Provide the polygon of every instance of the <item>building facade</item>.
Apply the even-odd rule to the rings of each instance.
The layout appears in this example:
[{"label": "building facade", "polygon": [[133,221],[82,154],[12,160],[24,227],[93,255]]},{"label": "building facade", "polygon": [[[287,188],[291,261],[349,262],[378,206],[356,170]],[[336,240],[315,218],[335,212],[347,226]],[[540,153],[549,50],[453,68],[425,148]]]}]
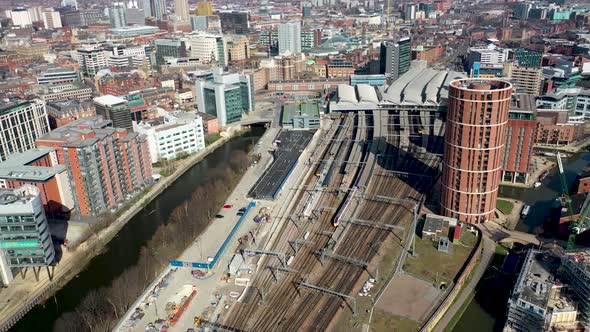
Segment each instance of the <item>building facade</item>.
[{"label": "building facade", "polygon": [[11,155],[18,152],[23,152],[34,147],[36,139],[48,133],[50,129],[45,103],[40,100],[34,100],[14,104],[10,104],[0,108],[0,162],[4,161]]},{"label": "building facade", "polygon": [[278,29],[278,50],[279,54],[283,54],[289,52],[292,54],[296,54],[301,53],[301,22],[288,22],[279,24]]},{"label": "building facade", "polygon": [[217,12],[221,25],[221,29],[224,34],[240,34],[245,35],[249,33],[249,12],[227,11]]},{"label": "building facade", "polygon": [[132,130],[132,123],[130,110],[126,99],[121,98],[110,95],[107,95],[99,97],[93,99],[97,115],[99,115],[108,120],[111,120],[115,128],[122,128]]},{"label": "building facade", "polygon": [[386,41],[381,44],[380,53],[380,74],[385,74],[392,81],[394,81],[409,70],[411,58],[411,43],[410,38],[405,37],[396,41]]},{"label": "building facade", "polygon": [[218,65],[223,67],[227,66],[226,51],[226,42],[224,37],[220,35],[205,33],[198,33],[190,36],[191,49],[191,57],[198,59],[203,64],[217,63]]},{"label": "building facade", "polygon": [[55,252],[47,220],[43,209],[43,205],[37,188],[33,186],[24,186],[17,189],[0,189],[0,276],[3,285],[9,285],[15,274],[24,268],[49,266],[53,264],[55,259]]},{"label": "building facade", "polygon": [[52,68],[45,71],[36,76],[37,82],[40,85],[58,85],[75,83],[80,81],[80,75],[77,71],[70,67],[65,67],[61,68]]},{"label": "building facade", "polygon": [[508,82],[497,80],[463,79],[451,82],[449,89],[448,111],[445,136],[445,145],[443,161],[441,207],[443,215],[455,218],[459,221],[478,224],[494,218],[494,214],[501,175],[502,160],[506,135],[505,130],[508,119],[512,90],[512,85]]},{"label": "building facade", "polygon": [[175,15],[178,20],[183,21],[187,21],[189,18],[189,7],[188,0],[175,0]]},{"label": "building facade", "polygon": [[107,58],[105,52],[102,48],[82,48],[77,50],[77,58],[81,73],[86,76],[93,77],[99,71],[108,67]]},{"label": "building facade", "polygon": [[155,41],[155,53],[156,69],[158,69],[165,64],[165,57],[178,58],[182,58],[187,57],[187,48],[185,42],[183,41],[168,39],[159,39]]},{"label": "building facade", "polygon": [[110,25],[111,28],[119,28],[123,27],[127,25],[127,11],[125,7],[117,6],[119,7],[112,7],[108,9]]}]

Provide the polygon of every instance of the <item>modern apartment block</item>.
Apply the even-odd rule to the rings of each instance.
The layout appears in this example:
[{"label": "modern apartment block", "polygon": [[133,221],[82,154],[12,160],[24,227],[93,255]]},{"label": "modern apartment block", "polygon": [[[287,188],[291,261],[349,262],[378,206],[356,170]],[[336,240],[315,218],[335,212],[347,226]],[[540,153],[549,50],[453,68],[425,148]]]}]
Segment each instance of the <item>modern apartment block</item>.
[{"label": "modern apartment block", "polygon": [[462,222],[481,223],[494,218],[494,214],[501,175],[506,135],[505,131],[508,120],[513,86],[504,80],[460,79],[450,83],[449,90],[448,111],[445,136],[445,144],[443,160],[441,207],[443,216],[455,218]]},{"label": "modern apartment block", "polygon": [[528,67],[516,66],[511,63],[505,63],[503,71],[504,77],[511,80],[517,92],[530,94],[536,96],[540,94],[542,85],[543,71],[541,67]]},{"label": "modern apartment block", "polygon": [[558,271],[561,265],[561,258],[535,249],[530,249],[526,256],[522,269],[508,302],[508,311],[507,320],[503,331],[507,332],[558,331],[576,331],[581,325],[578,321],[578,306],[572,292],[576,291],[575,286],[570,287],[559,280]]},{"label": "modern apartment block", "polygon": [[578,308],[579,320],[586,324],[590,324],[590,250],[582,250],[567,252],[562,262],[561,271],[576,297]]},{"label": "modern apartment block", "polygon": [[407,36],[406,38],[402,38],[396,41],[386,41],[382,43],[380,51],[380,74],[385,74],[391,81],[395,81],[402,75],[408,71],[410,67],[411,55],[411,40]]},{"label": "modern apartment block", "polygon": [[48,133],[50,129],[45,103],[43,101],[35,99],[18,103],[9,103],[3,106],[0,105],[0,162],[4,161],[12,154],[19,152],[23,152],[34,147],[36,139]]},{"label": "modern apartment block", "polygon": [[37,187],[46,213],[50,218],[57,219],[68,214],[70,210],[74,208],[73,199],[66,167],[58,164],[57,154],[54,148],[43,146],[30,149],[24,152],[11,155],[9,159],[0,164],[0,189],[16,189],[25,185],[32,185]]},{"label": "modern apartment block", "polygon": [[220,67],[213,70],[213,77],[206,80],[197,80],[195,85],[198,110],[217,117],[220,127],[224,127],[228,124],[240,121],[242,113],[247,113],[254,110],[254,92],[252,76],[247,74],[228,73],[224,73]]},{"label": "modern apartment block", "polygon": [[176,111],[178,112],[172,112],[160,118],[133,123],[133,127],[135,132],[146,136],[147,138],[152,163],[164,160],[175,159],[182,153],[192,154],[204,148],[205,146],[205,136],[202,118],[198,114]]},{"label": "modern apartment block", "polygon": [[97,115],[99,115],[108,120],[111,120],[115,128],[122,128],[130,130],[132,129],[131,113],[126,99],[110,95],[104,95],[106,96],[97,97],[93,99]]},{"label": "modern apartment block", "polygon": [[78,120],[52,131],[37,141],[37,146],[48,146],[57,148],[58,163],[66,166],[73,194],[74,202],[81,218],[97,216],[103,213],[114,211],[122,206],[124,202],[151,184],[152,180],[152,173],[149,150],[146,139],[143,135],[129,132],[125,129],[111,127],[112,122],[97,116]]},{"label": "modern apartment block", "polygon": [[301,22],[297,21],[298,22],[290,22],[282,23],[278,25],[278,48],[279,54],[283,54],[287,52],[292,54],[296,54],[301,53],[302,46],[301,45]]},{"label": "modern apartment block", "polygon": [[506,137],[503,157],[502,162],[502,181],[516,183],[529,183],[529,175],[533,172],[532,167],[532,163],[533,149],[536,138],[537,125],[535,101],[533,95],[523,94],[514,94],[511,99],[510,108],[506,130]]},{"label": "modern apartment block", "polygon": [[0,280],[3,285],[8,285],[13,279],[15,274],[24,268],[49,266],[54,263],[55,253],[39,190],[33,186],[24,186],[16,189],[0,189]]}]

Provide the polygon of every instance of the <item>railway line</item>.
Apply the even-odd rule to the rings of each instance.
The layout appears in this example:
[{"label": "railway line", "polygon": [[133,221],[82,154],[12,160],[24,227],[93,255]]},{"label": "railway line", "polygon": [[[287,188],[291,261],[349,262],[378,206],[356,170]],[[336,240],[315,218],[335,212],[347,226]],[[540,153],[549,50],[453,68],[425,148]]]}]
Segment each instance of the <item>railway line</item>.
[{"label": "railway line", "polygon": [[[396,117],[385,111],[359,112],[355,120],[349,114],[333,135],[331,141],[314,174],[327,174],[326,167],[335,171],[321,183],[324,187],[338,189],[322,191],[310,216],[297,223],[284,223],[274,243],[269,250],[292,254],[294,258],[289,266],[279,266],[272,258],[262,257],[258,263],[258,272],[250,284],[260,292],[257,300],[249,303],[236,303],[223,318],[223,324],[245,331],[264,331],[325,330],[341,308],[355,306],[349,301],[310,289],[304,285],[313,285],[336,294],[352,294],[366,272],[373,273],[371,263],[380,244],[390,236],[391,230],[387,227],[368,227],[372,223],[403,228],[405,234],[414,230],[407,226],[413,217],[414,207],[422,198],[422,193],[430,183],[423,177],[411,175],[418,173],[431,174],[438,165],[438,157],[426,154],[407,159],[401,149],[401,136],[396,131]],[[305,211],[305,194],[301,193],[290,216],[299,216]],[[413,170],[403,177],[391,170]],[[307,187],[320,180],[311,177],[306,182]],[[364,220],[364,223],[353,223],[351,219]],[[404,246],[403,240],[398,239],[400,246]],[[292,246],[298,240],[301,246]],[[333,222],[339,227],[334,229]],[[348,199],[351,204],[344,204]]]}]

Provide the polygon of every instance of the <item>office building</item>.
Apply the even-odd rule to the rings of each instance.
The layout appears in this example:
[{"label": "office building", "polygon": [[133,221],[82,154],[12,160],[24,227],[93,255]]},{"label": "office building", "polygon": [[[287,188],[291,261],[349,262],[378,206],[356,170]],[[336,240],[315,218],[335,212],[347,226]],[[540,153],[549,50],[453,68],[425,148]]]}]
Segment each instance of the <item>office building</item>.
[{"label": "office building", "polygon": [[523,20],[527,20],[529,16],[529,13],[532,7],[532,3],[522,2],[520,2],[515,4],[514,12],[514,16],[519,19]]},{"label": "office building", "polygon": [[212,3],[208,1],[199,1],[201,2],[197,2],[197,15],[200,16],[212,16],[213,14],[213,10]]},{"label": "office building", "polygon": [[226,59],[228,63],[234,63],[244,61],[250,58],[250,54],[249,43],[247,36],[231,35],[226,38],[227,59]]},{"label": "office building", "polygon": [[284,105],[281,120],[281,126],[285,129],[303,129],[301,130],[319,129],[320,125],[320,119],[319,108],[317,102],[303,102],[301,103],[290,103]]},{"label": "office building", "polygon": [[77,10],[78,8],[77,0],[62,0],[61,2],[61,6],[64,7],[68,7],[68,6]]},{"label": "office building", "polygon": [[[48,266],[53,264],[55,259],[55,253],[47,220],[43,208],[42,202],[37,188],[33,186],[24,186],[17,189],[0,189],[0,273],[2,284],[6,286],[10,284],[14,277],[21,269]],[[35,274],[38,275],[38,269]]]},{"label": "office building", "polygon": [[63,126],[78,119],[90,117],[96,115],[96,112],[94,104],[92,100],[85,100],[72,99],[65,101],[59,101],[48,103],[46,107],[50,126],[53,129]]},{"label": "office building", "polygon": [[505,63],[503,66],[503,77],[511,80],[515,88],[516,92],[530,94],[536,96],[540,95],[543,78],[543,72],[542,68],[516,66],[512,63]]},{"label": "office building", "polygon": [[208,25],[209,17],[207,16],[190,16],[190,20],[191,26],[192,31],[207,31],[208,29]]},{"label": "office building", "polygon": [[462,222],[478,224],[493,219],[500,180],[506,127],[511,102],[512,86],[509,82],[497,80],[461,79],[450,83],[443,161],[441,207],[443,215],[455,218]]},{"label": "office building", "polygon": [[490,44],[484,47],[473,47],[469,48],[468,59],[468,68],[472,68],[473,64],[477,62],[481,64],[501,64],[507,61],[509,57],[510,50],[506,48],[500,48],[493,44]]},{"label": "office building", "polygon": [[130,110],[126,99],[121,98],[110,95],[104,95],[106,96],[97,97],[93,99],[96,111],[96,114],[102,116],[105,120],[110,120],[115,128],[120,128],[132,130],[132,124]]},{"label": "office building", "polygon": [[80,82],[80,75],[77,71],[70,67],[58,67],[54,68],[50,68],[42,72],[36,76],[37,82],[40,85],[45,85],[50,86],[57,85],[70,84]]},{"label": "office building", "polygon": [[404,19],[407,21],[415,20],[416,18],[416,10],[417,12],[416,5],[414,4],[406,4],[406,8],[404,12]]},{"label": "office building", "polygon": [[57,157],[59,165],[65,165],[67,169],[77,214],[74,218],[78,217],[82,219],[99,216],[104,213],[113,212],[122,207],[125,201],[132,198],[152,183],[152,172],[149,151],[145,137],[122,128],[113,128],[111,121],[105,120],[100,116],[96,116],[77,120],[50,132],[36,142],[38,146],[48,146],[57,148]]},{"label": "office building", "polygon": [[584,132],[584,121],[581,119],[571,119],[568,110],[552,109],[537,109],[537,119],[538,123],[536,143],[559,146],[560,145],[568,145],[581,138]]},{"label": "office building", "polygon": [[5,189],[16,189],[26,185],[31,185],[37,187],[39,192],[46,215],[52,219],[61,219],[67,216],[70,210],[74,209],[74,204],[69,180],[66,167],[58,164],[56,150],[50,147],[42,146],[37,148],[33,148],[21,153],[12,154],[6,161],[0,163],[0,190]]},{"label": "office building", "polygon": [[188,0],[175,0],[175,15],[177,19],[178,20],[183,21],[187,21],[189,18],[189,7]]},{"label": "office building", "polygon": [[229,124],[240,121],[242,113],[247,113],[254,110],[254,94],[253,79],[251,75],[246,74],[228,73],[224,73],[220,67],[213,70],[213,75],[210,79],[202,80],[197,80],[195,85],[198,110],[216,117],[219,123],[219,127],[224,127]]},{"label": "office building", "polygon": [[62,27],[62,23],[60,15],[60,13],[51,9],[45,9],[42,13],[42,19],[44,26],[45,29],[55,29],[60,28]]},{"label": "office building", "polygon": [[187,48],[185,42],[183,41],[168,39],[159,39],[155,41],[155,52],[156,68],[159,69],[165,62],[164,57],[178,58],[182,58],[187,57]]},{"label": "office building", "polygon": [[227,66],[226,51],[226,42],[222,34],[213,34],[200,32],[190,36],[191,50],[190,54],[192,58],[196,58],[201,64],[217,64],[223,67]]},{"label": "office building", "polygon": [[163,21],[166,16],[166,0],[143,0],[143,9],[145,13],[145,17],[154,17],[158,21]]},{"label": "office building", "polygon": [[279,24],[278,29],[278,48],[279,54],[283,54],[287,52],[292,54],[296,54],[301,53],[301,22],[291,22],[283,23]]},{"label": "office building", "polygon": [[126,9],[127,17],[127,24],[131,26],[136,25],[142,25],[142,27],[145,23],[145,16],[144,9],[140,8],[128,8]]},{"label": "office building", "polygon": [[118,28],[113,28],[109,29],[109,30],[113,36],[125,38],[134,37],[145,35],[151,35],[156,33],[160,31],[158,27],[141,25],[135,25],[133,26],[126,26]]},{"label": "office building", "polygon": [[397,41],[386,41],[381,44],[380,53],[380,74],[385,74],[391,81],[395,81],[402,75],[408,71],[410,67],[411,55],[411,43],[410,38],[406,37],[407,38],[402,38]]},{"label": "office building", "polygon": [[506,126],[506,135],[503,158],[502,159],[502,181],[507,182],[528,184],[530,179],[529,177],[533,170],[532,159],[537,127],[536,110],[534,96],[527,94],[513,94],[511,101],[508,122]]},{"label": "office building", "polygon": [[108,64],[104,49],[100,48],[92,47],[87,48],[81,48],[77,50],[77,60],[80,67],[80,72],[85,76],[94,77],[98,71],[103,69],[108,68]]},{"label": "office building", "polygon": [[319,29],[309,29],[301,31],[301,48],[304,49],[309,49],[314,48],[320,45],[321,43],[321,30]]},{"label": "office building", "polygon": [[336,58],[326,65],[326,73],[328,78],[343,77],[347,78],[354,73],[355,70],[352,61],[341,58]]},{"label": "office building", "polygon": [[127,26],[127,12],[126,8],[122,7],[113,7],[108,9],[110,25],[111,28],[120,28],[126,26]]},{"label": "office building", "polygon": [[519,67],[523,67],[530,68],[528,67],[536,68],[540,68],[542,63],[542,53],[527,49],[520,48],[515,51],[515,58],[517,61]]},{"label": "office building", "polygon": [[506,323],[503,331],[510,332],[540,331],[544,332],[555,331],[576,331],[581,326],[578,321],[578,303],[574,297],[575,288],[564,284],[560,279],[558,272],[562,263],[560,258],[548,252],[543,252],[533,249],[529,249],[524,261],[521,271],[508,302],[508,313]]},{"label": "office building", "polygon": [[10,10],[6,11],[6,12],[8,16],[11,20],[13,25],[16,26],[23,27],[32,26],[32,19],[29,10],[25,8],[18,8]]},{"label": "office building", "polygon": [[198,114],[176,111],[155,119],[143,120],[139,122],[133,122],[133,127],[135,132],[146,136],[149,148],[152,164],[164,160],[174,159],[184,154],[193,154],[205,147],[205,136],[202,119]]},{"label": "office building", "polygon": [[590,89],[582,89],[577,95],[576,102],[575,115],[579,115],[583,116],[585,120],[586,120],[590,119]]},{"label": "office building", "polygon": [[30,101],[25,101],[17,103],[10,103],[0,107],[0,162],[4,161],[11,155],[18,152],[23,152],[34,147],[35,140],[49,132],[49,124],[45,104],[43,101],[35,99]]},{"label": "office building", "polygon": [[97,9],[86,9],[84,10],[78,10],[74,11],[66,12],[62,14],[63,18],[62,24],[66,27],[76,28],[81,27],[86,27],[101,21],[104,20],[104,11]]},{"label": "office building", "polygon": [[245,12],[229,11],[223,11],[218,13],[222,31],[225,34],[238,34],[245,35],[249,33],[249,13]]},{"label": "office building", "polygon": [[38,94],[41,99],[45,102],[49,102],[60,101],[71,99],[82,100],[89,100],[92,96],[92,88],[79,83],[72,84],[64,84],[60,85],[48,86],[44,87]]}]

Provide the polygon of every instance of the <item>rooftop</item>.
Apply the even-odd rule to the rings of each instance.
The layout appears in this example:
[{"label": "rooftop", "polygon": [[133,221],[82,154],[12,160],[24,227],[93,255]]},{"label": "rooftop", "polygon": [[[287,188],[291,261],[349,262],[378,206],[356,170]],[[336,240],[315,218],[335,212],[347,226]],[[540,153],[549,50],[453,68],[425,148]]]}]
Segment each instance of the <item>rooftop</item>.
[{"label": "rooftop", "polygon": [[35,187],[30,185],[26,185],[16,189],[0,189],[0,205],[19,204],[26,204],[35,197],[39,195],[39,190]]},{"label": "rooftop", "polygon": [[121,104],[127,102],[125,99],[111,95],[103,95],[105,96],[97,97],[93,99],[95,103],[105,106],[109,106]]},{"label": "rooftop", "polygon": [[517,282],[513,291],[513,299],[520,299],[532,304],[543,309],[548,307],[550,297],[550,293],[553,287],[558,283],[555,279],[555,274],[560,265],[560,259],[556,257],[537,250],[531,249],[526,256],[525,261]]},{"label": "rooftop", "polygon": [[85,145],[90,143],[93,139],[94,134],[104,135],[115,132],[112,126],[112,122],[109,120],[105,120],[100,116],[95,116],[93,117],[82,118],[55,129],[51,131],[44,136],[38,139],[40,141],[48,141],[61,142],[66,144]]},{"label": "rooftop", "polygon": [[535,96],[528,94],[513,94],[511,100],[510,111],[523,111],[534,112],[536,109]]},{"label": "rooftop", "polygon": [[294,103],[286,104],[283,109],[283,113],[282,118],[283,123],[292,121],[293,117],[307,117],[312,118],[319,119],[320,115],[319,114],[319,108],[317,102],[304,102],[300,103]]},{"label": "rooftop", "polygon": [[55,151],[54,148],[43,146],[31,149],[24,152],[11,155],[8,159],[0,164],[0,179],[36,181],[46,181],[57,174],[65,171],[66,167],[63,165],[57,165],[53,167],[33,166],[27,165],[45,156],[49,153]]}]

